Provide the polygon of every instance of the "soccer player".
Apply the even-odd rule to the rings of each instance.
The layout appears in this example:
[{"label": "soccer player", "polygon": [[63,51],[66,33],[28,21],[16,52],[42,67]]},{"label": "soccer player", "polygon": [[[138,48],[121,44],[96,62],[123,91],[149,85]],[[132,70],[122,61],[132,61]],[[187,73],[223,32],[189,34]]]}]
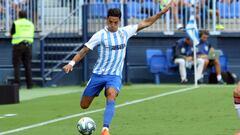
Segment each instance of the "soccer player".
[{"label": "soccer player", "polygon": [[74,57],[68,64],[63,67],[64,71],[68,73],[73,70],[73,66],[78,62],[83,59],[86,54],[95,47],[97,46],[99,55],[98,59],[96,63],[91,77],[83,93],[80,103],[81,109],[87,109],[90,105],[95,97],[99,95],[102,89],[105,88],[106,104],[104,115],[104,120],[102,132],[102,135],[109,135],[109,127],[115,112],[115,102],[116,98],[120,91],[121,87],[121,82],[122,72],[126,51],[127,43],[128,39],[134,35],[139,31],[145,28],[150,26],[160,18],[163,14],[167,12],[171,4],[169,4],[165,9],[158,13],[142,21],[138,24],[134,25],[130,25],[120,28],[119,27],[121,15],[121,11],[117,8],[109,9],[107,15],[107,26],[103,29],[95,33],[87,43],[85,43],[83,48]]},{"label": "soccer player", "polygon": [[[240,82],[239,80],[238,84],[233,93],[234,103],[239,119],[240,117]],[[240,135],[240,131],[235,134],[236,135]]]},{"label": "soccer player", "polygon": [[[180,40],[176,41],[176,45],[174,47],[174,63],[178,65],[179,67],[179,71],[181,79],[181,83],[183,84],[188,82],[187,75],[186,67],[190,68],[191,69],[193,65],[193,44],[189,36],[185,38],[179,39]],[[200,58],[197,58],[197,77],[198,83],[202,83],[203,81],[203,77],[202,73],[204,68],[204,59]]]}]

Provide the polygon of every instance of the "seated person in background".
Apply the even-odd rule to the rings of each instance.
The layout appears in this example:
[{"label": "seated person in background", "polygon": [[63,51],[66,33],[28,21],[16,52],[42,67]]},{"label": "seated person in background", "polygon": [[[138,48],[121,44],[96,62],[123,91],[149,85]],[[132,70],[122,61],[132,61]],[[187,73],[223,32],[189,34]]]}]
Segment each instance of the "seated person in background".
[{"label": "seated person in background", "polygon": [[[187,83],[187,76],[186,67],[187,67],[191,68],[193,64],[193,44],[190,38],[188,37],[180,39],[176,42],[176,46],[174,48],[174,63],[178,65],[179,65],[179,70],[181,79],[181,83]],[[202,75],[204,67],[204,60],[200,58],[198,58],[197,61],[197,76],[196,74],[199,83],[202,83]]]},{"label": "seated person in background", "polygon": [[214,53],[215,50],[214,49],[211,45],[209,45],[208,41],[207,43],[208,37],[209,35],[207,31],[202,31],[200,34],[200,42],[198,46],[197,47],[197,51],[198,49],[197,54],[199,59],[200,58],[204,59],[205,65],[205,70],[208,66],[212,66],[214,65],[216,70],[217,78],[219,84],[223,84],[225,83],[222,78],[221,73],[221,67],[218,59],[209,59],[209,53]]}]

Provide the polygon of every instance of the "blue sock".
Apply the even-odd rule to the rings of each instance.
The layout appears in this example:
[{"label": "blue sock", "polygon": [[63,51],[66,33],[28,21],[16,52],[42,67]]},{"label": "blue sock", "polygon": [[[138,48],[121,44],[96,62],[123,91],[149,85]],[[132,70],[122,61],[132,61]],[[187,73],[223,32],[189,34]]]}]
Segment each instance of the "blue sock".
[{"label": "blue sock", "polygon": [[115,112],[115,101],[113,100],[107,100],[106,106],[104,114],[104,123],[103,127],[105,127],[109,128],[109,126],[111,122]]}]

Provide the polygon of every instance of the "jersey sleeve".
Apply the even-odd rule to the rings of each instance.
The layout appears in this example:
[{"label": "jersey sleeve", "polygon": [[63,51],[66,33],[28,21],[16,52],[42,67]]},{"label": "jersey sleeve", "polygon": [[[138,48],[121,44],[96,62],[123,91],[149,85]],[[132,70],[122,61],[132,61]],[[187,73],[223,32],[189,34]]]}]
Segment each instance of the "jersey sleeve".
[{"label": "jersey sleeve", "polygon": [[129,25],[125,27],[123,27],[123,29],[127,34],[128,39],[129,38],[137,34],[137,30],[138,26],[137,24],[135,25]]},{"label": "jersey sleeve", "polygon": [[98,32],[94,34],[86,44],[85,42],[85,46],[92,50],[95,49],[93,48],[100,44],[101,40],[100,32]]}]

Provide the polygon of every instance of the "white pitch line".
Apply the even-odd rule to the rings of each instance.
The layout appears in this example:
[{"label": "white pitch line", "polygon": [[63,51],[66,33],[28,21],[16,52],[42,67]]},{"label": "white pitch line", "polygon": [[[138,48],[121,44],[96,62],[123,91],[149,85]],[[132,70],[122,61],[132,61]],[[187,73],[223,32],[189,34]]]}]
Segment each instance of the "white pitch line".
[{"label": "white pitch line", "polygon": [[[23,127],[22,127],[15,129],[7,131],[1,132],[0,131],[0,135],[5,135],[7,134],[19,132],[25,130],[42,126],[57,122],[81,116],[95,113],[100,112],[105,110],[105,108],[100,108],[102,109],[98,109],[90,111],[89,111],[82,113],[71,115],[55,119],[39,123]],[[128,102],[122,104],[116,105],[116,108],[120,108],[126,106],[143,102],[155,99],[161,97],[162,97],[179,93],[190,91],[195,89],[199,87],[188,87],[190,88],[185,88],[169,92],[159,94],[155,96],[151,96],[146,98],[135,100]]]}]

